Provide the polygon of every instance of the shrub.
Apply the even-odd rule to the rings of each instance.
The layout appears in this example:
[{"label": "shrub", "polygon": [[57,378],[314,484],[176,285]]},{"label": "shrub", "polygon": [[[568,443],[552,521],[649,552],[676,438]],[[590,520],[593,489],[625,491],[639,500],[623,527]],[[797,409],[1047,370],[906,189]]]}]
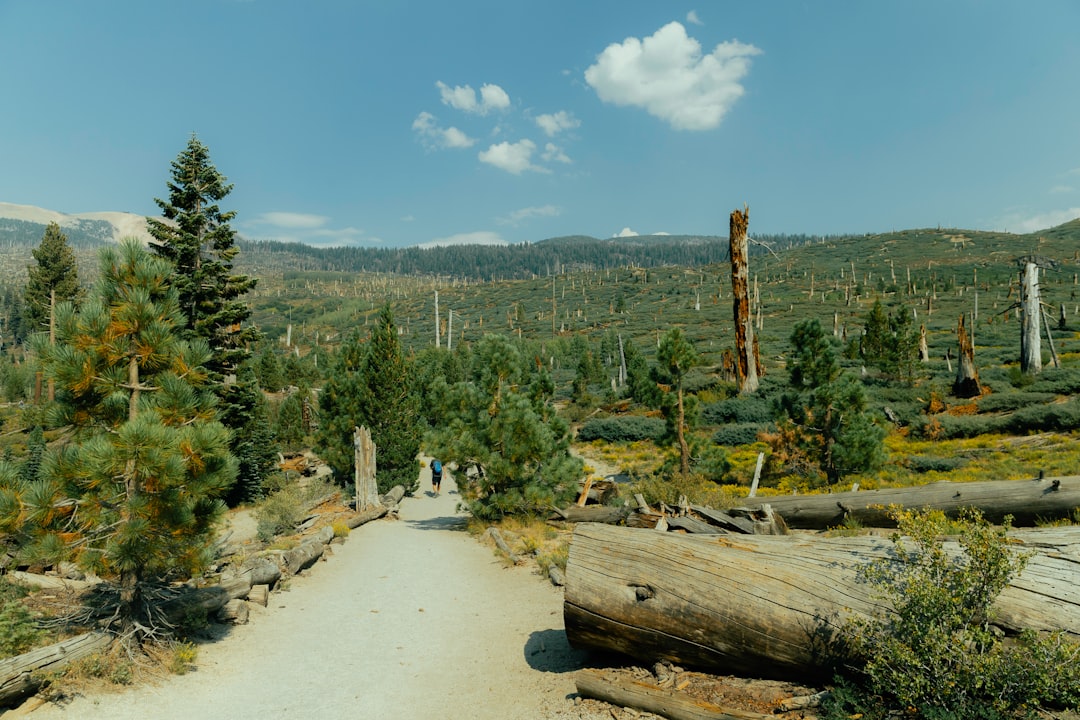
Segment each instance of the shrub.
[{"label": "shrub", "polygon": [[20,600],[12,599],[4,602],[0,609],[0,657],[9,657],[21,654],[34,646],[44,633],[37,625],[33,615],[30,611]]},{"label": "shrub", "polygon": [[874,619],[850,622],[843,628],[849,654],[861,668],[857,675],[838,683],[843,689],[824,706],[829,718],[849,717],[858,712],[867,720],[875,720],[897,714],[914,717],[958,720],[1012,717],[1042,706],[1075,707],[1080,700],[1080,670],[1076,663],[1080,647],[1057,635],[1041,638],[1029,632],[1008,645],[991,630],[993,601],[1024,566],[1028,557],[1012,550],[1006,537],[1010,524],[993,528],[973,509],[959,519],[958,552],[947,549],[940,538],[951,525],[940,511],[896,511],[899,532],[893,536],[895,555],[875,562],[865,570],[865,579],[877,587],[890,609]]},{"label": "shrub", "polygon": [[1080,394],[1080,368],[1068,367],[1066,368],[1044,370],[1040,375],[1034,377],[1027,389],[1032,392],[1043,392],[1058,395],[1073,395]]},{"label": "shrub", "polygon": [[750,424],[748,423],[765,424],[771,422],[774,418],[774,413],[772,405],[769,401],[761,397],[753,396],[739,396],[706,406],[702,410],[702,420],[707,424],[713,424],[717,425],[731,423]]},{"label": "shrub", "polygon": [[625,416],[590,420],[584,423],[578,432],[577,437],[579,441],[586,442],[597,440],[602,440],[608,442],[630,442],[642,440],[649,440],[656,441],[663,437],[666,429],[664,419],[640,416]]},{"label": "shrub", "polygon": [[775,432],[775,426],[771,424],[751,423],[734,423],[723,426],[716,431],[712,437],[713,443],[724,446],[735,446],[751,444],[757,441],[760,432]]},{"label": "shrub", "polygon": [[254,510],[257,522],[257,535],[260,540],[268,542],[278,535],[292,533],[297,525],[303,520],[303,500],[298,488],[285,488],[274,493],[268,497]]},{"label": "shrub", "polygon": [[961,458],[951,458],[927,455],[928,456],[912,456],[907,459],[907,465],[914,473],[941,472],[946,472],[958,469],[965,464],[965,460]]},{"label": "shrub", "polygon": [[1017,392],[1013,393],[988,395],[978,400],[977,404],[979,413],[1011,412],[1026,407],[1045,404],[1054,400],[1056,396],[1050,393],[1028,392]]}]

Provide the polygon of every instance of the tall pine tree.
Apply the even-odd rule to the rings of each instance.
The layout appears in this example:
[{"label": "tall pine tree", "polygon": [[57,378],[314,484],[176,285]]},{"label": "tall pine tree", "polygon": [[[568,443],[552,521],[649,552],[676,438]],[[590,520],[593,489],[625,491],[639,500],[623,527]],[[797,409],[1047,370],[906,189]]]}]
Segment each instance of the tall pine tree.
[{"label": "tall pine tree", "polygon": [[24,293],[23,316],[23,327],[27,333],[45,332],[49,330],[52,302],[57,304],[67,301],[76,301],[83,295],[79,284],[76,259],[65,235],[57,223],[49,223],[38,247],[32,251],[35,263],[28,266],[28,282]]},{"label": "tall pine tree", "polygon": [[[267,441],[265,407],[258,405],[255,396],[259,392],[253,376],[239,373],[239,368],[251,355],[250,345],[260,337],[257,328],[249,323],[251,308],[240,299],[256,285],[257,279],[233,272],[233,261],[239,251],[235,243],[235,233],[229,225],[236,212],[221,210],[218,203],[231,192],[232,186],[211,162],[208,148],[193,134],[187,146],[173,162],[168,200],[154,199],[163,212],[164,220],[148,218],[149,231],[157,242],[151,244],[153,251],[173,264],[175,271],[170,281],[177,292],[183,338],[205,340],[212,354],[206,365],[222,407],[222,421],[233,433],[231,449],[241,460],[241,485],[229,496],[232,502],[250,500],[258,494],[269,467],[257,452],[251,452],[252,444]],[[261,411],[263,416],[253,421],[249,413],[254,409]]]},{"label": "tall pine tree", "polygon": [[173,161],[168,200],[154,199],[163,212],[164,220],[148,218],[149,231],[158,242],[151,245],[156,254],[172,262],[176,270],[172,283],[177,291],[180,311],[183,317],[184,336],[203,338],[210,346],[212,357],[207,367],[217,379],[235,372],[240,363],[250,355],[249,344],[258,338],[257,328],[245,324],[252,311],[240,298],[256,286],[257,279],[233,273],[233,261],[239,250],[235,243],[235,233],[228,223],[236,216],[234,211],[223,212],[217,204],[229,194],[233,187],[211,162],[208,148],[193,135],[184,151]]},{"label": "tall pine tree", "polygon": [[57,340],[54,346],[41,339],[36,348],[58,389],[54,421],[70,428],[69,442],[48,456],[36,480],[29,480],[22,489],[20,516],[36,540],[28,551],[54,559],[72,555],[85,566],[118,584],[119,616],[130,628],[153,619],[144,584],[189,577],[210,562],[215,522],[224,507],[219,499],[236,478],[236,461],[228,449],[228,431],[217,421],[216,398],[207,390],[209,349],[203,340],[181,340],[182,320],[175,291],[169,284],[171,265],[150,255],[136,241],[126,241],[118,248],[106,248],[102,254],[100,278],[90,299],[78,310],[69,302],[57,308]]},{"label": "tall pine tree", "polygon": [[418,472],[417,455],[423,430],[418,395],[414,386],[411,365],[403,355],[391,310],[388,304],[380,312],[378,322],[365,345],[354,335],[346,344],[320,396],[320,424],[319,440],[328,461],[340,478],[351,478],[354,471],[354,426],[364,426],[368,428],[377,447],[377,479],[379,491],[384,493],[399,483],[410,493],[418,488]]}]

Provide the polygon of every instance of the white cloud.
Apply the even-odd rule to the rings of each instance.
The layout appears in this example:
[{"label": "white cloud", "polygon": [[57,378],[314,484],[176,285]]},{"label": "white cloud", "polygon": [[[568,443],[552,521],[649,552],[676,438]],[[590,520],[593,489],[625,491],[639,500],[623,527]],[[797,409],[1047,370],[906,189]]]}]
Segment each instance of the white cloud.
[{"label": "white cloud", "polygon": [[278,228],[298,230],[309,230],[322,227],[329,221],[327,217],[319,215],[288,212],[269,212],[258,215],[248,223],[254,225],[266,225]]},{"label": "white cloud", "polygon": [[499,224],[510,225],[516,225],[523,221],[539,217],[555,217],[561,214],[561,208],[548,204],[550,205],[528,207],[515,210],[505,217],[496,219]]},{"label": "white cloud", "polygon": [[688,23],[699,26],[704,24],[699,18],[695,10],[690,10],[687,14],[686,19]]},{"label": "white cloud", "polygon": [[535,118],[535,122],[545,133],[548,137],[553,137],[561,131],[576,128],[580,126],[580,121],[576,119],[573,115],[563,110],[553,114],[541,114]]},{"label": "white cloud", "polygon": [[1000,222],[1001,227],[1011,233],[1024,234],[1055,227],[1064,223],[1080,218],[1080,206],[1066,209],[1053,211],[1035,215],[1026,215],[1014,214],[1003,218]]},{"label": "white cloud", "polygon": [[1052,194],[1065,194],[1074,192],[1075,188],[1071,186],[1061,184],[1063,185],[1056,185],[1050,188],[1049,192]]},{"label": "white cloud", "polygon": [[456,234],[448,237],[436,238],[426,243],[419,244],[417,247],[425,248],[440,247],[459,245],[505,245],[510,244],[497,233],[489,231],[480,231],[476,232]]},{"label": "white cloud", "polygon": [[640,235],[628,227],[624,227],[623,229],[614,235],[612,237],[635,237]]},{"label": "white cloud", "polygon": [[475,144],[476,140],[467,136],[464,132],[455,127],[442,128],[438,124],[435,116],[427,112],[421,112],[413,122],[412,127],[426,148],[431,149],[445,149],[468,148]]},{"label": "white cloud", "polygon": [[537,146],[531,140],[523,139],[516,143],[504,142],[492,145],[485,151],[481,151],[478,156],[481,161],[516,175],[528,170],[540,172],[550,172],[544,168],[532,164],[531,157]]},{"label": "white cloud", "polygon": [[479,101],[475,90],[469,85],[451,87],[438,80],[436,84],[440,91],[442,102],[451,107],[471,114],[486,115],[493,110],[504,110],[510,106],[510,97],[500,86],[493,84],[485,84],[481,87]]},{"label": "white cloud", "polygon": [[601,100],[619,105],[640,107],[679,130],[708,130],[718,127],[726,113],[745,91],[740,82],[749,70],[751,56],[762,53],[757,47],[732,40],[720,44],[709,54],[703,56],[700,44],[688,35],[682,23],[672,22],[643,40],[631,36],[620,44],[609,45],[585,72],[585,80],[597,93]]},{"label": "white cloud", "polygon": [[401,218],[401,221],[406,223],[410,223],[415,221],[415,217],[412,215],[406,215]]},{"label": "white cloud", "polygon": [[545,149],[541,156],[544,161],[549,162],[558,162],[566,164],[572,163],[572,161],[559,146],[549,142],[545,145]]}]

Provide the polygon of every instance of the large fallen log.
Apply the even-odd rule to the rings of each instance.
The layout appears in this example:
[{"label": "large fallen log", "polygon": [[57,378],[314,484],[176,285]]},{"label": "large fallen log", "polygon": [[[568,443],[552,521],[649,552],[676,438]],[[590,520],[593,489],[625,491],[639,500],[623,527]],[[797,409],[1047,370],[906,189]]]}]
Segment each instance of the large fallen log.
[{"label": "large fallen log", "polygon": [[770,720],[775,716],[719,706],[674,690],[665,689],[651,682],[614,677],[596,669],[585,669],[577,673],[575,681],[578,692],[581,696],[597,699],[620,706],[641,710],[674,720]]},{"label": "large fallen log", "polygon": [[71,663],[107,649],[114,638],[111,634],[99,632],[91,632],[71,638],[58,643],[34,650],[24,654],[0,660],[0,706],[5,706],[36,691],[40,684],[34,674],[60,670]]},{"label": "large fallen log", "polygon": [[593,505],[581,507],[574,505],[566,508],[552,508],[557,518],[567,522],[593,522],[613,524],[621,523],[629,514],[632,508],[615,506]]},{"label": "large fallen log", "polygon": [[789,527],[801,529],[823,529],[840,525],[848,517],[870,527],[895,527],[888,510],[891,506],[937,509],[954,518],[964,508],[976,507],[991,522],[1000,523],[1006,515],[1012,515],[1015,526],[1031,526],[1042,520],[1068,518],[1080,504],[1080,475],[1030,480],[965,482],[941,482],[921,486],[813,495],[778,496],[747,499],[746,507],[757,507],[766,502],[785,520]]},{"label": "large fallen log", "polygon": [[[649,664],[659,659],[724,673],[777,678],[830,680],[831,643],[848,617],[878,617],[887,608],[875,589],[861,580],[859,570],[880,558],[896,558],[892,542],[878,537],[825,538],[807,534],[787,536],[684,535],[597,524],[580,524],[573,535],[567,563],[564,614],[567,635],[573,647],[618,652]],[[995,603],[995,623],[1008,633],[1031,630],[1063,630],[1080,638],[1080,528],[1018,531],[1014,536],[1019,546],[1034,551],[1023,573],[1013,580]],[[945,543],[955,552],[956,543]]]}]

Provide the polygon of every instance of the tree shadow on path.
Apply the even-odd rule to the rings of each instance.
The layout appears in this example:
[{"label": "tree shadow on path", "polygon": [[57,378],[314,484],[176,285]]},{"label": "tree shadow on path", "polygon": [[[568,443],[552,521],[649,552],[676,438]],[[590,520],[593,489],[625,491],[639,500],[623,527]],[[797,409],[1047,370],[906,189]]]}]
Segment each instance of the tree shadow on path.
[{"label": "tree shadow on path", "polygon": [[530,667],[537,671],[561,674],[579,670],[586,666],[586,659],[589,655],[588,651],[574,649],[570,646],[564,629],[550,629],[532,632],[523,649],[525,658]]},{"label": "tree shadow on path", "polygon": [[466,530],[467,518],[463,516],[440,516],[436,517],[405,521],[408,526],[413,529],[424,530],[462,531]]}]

